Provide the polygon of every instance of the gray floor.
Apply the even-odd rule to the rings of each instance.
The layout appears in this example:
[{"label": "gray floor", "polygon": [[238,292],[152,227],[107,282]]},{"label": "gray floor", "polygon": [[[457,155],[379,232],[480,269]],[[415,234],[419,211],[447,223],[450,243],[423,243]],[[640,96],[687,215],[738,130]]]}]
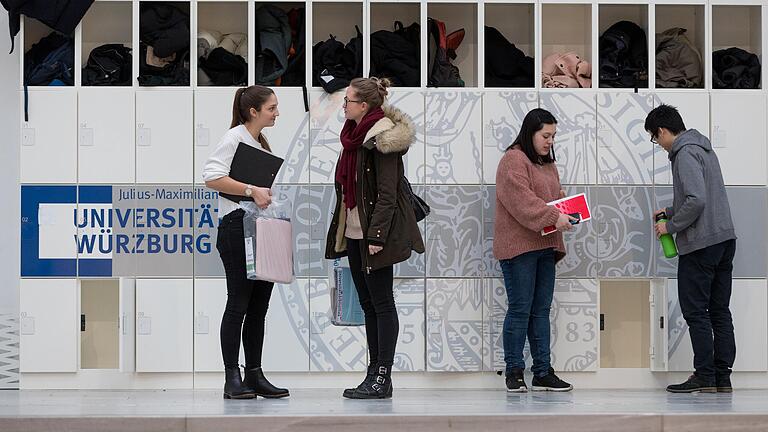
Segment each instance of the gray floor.
[{"label": "gray floor", "polygon": [[393,424],[404,430],[495,430],[525,430],[539,432],[550,430],[620,431],[705,430],[768,431],[768,391],[740,390],[732,394],[701,394],[677,395],[659,391],[629,391],[581,390],[570,393],[535,393],[512,395],[500,390],[445,391],[441,390],[396,390],[393,400],[359,401],[341,399],[338,389],[327,390],[295,390],[290,399],[268,400],[224,401],[218,391],[0,391],[0,431],[45,430],[142,430],[191,431],[213,430],[219,432],[230,430],[316,430],[322,426],[333,431],[392,430]]}]

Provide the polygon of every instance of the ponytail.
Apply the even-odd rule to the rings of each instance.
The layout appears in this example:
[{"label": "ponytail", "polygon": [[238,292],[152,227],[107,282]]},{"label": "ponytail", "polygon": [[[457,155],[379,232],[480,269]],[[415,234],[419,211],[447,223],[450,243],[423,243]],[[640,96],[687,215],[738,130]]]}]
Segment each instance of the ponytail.
[{"label": "ponytail", "polygon": [[233,128],[240,125],[245,123],[242,117],[240,108],[241,104],[242,96],[245,92],[247,88],[240,88],[236,91],[233,104],[232,117],[230,128]]}]

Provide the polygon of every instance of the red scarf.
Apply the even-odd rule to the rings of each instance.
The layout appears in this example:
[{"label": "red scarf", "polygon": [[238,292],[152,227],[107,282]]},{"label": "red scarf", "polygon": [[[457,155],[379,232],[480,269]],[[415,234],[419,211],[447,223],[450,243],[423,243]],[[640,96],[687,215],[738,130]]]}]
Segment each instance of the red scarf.
[{"label": "red scarf", "polygon": [[367,113],[358,125],[354,120],[347,120],[344,125],[340,135],[340,138],[343,149],[336,171],[336,181],[341,184],[344,197],[345,208],[352,209],[356,207],[356,181],[357,151],[362,145],[366,135],[376,122],[385,116],[383,110],[379,107]]}]

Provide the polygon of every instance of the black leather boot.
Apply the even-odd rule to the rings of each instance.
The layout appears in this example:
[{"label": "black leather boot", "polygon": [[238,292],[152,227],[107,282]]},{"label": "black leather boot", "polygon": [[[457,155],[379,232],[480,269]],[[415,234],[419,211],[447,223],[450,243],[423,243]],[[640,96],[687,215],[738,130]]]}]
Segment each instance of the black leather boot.
[{"label": "black leather boot", "polygon": [[255,391],[251,388],[245,386],[242,380],[239,367],[235,367],[233,368],[225,368],[225,374],[224,399],[252,399],[256,397]]},{"label": "black leather boot", "polygon": [[261,367],[246,369],[245,376],[245,381],[246,385],[254,390],[256,395],[266,398],[281,398],[289,396],[290,394],[288,389],[275,387],[266,378]]},{"label": "black leather boot", "polygon": [[376,369],[375,366],[369,366],[367,369],[366,378],[355,388],[350,388],[344,389],[343,397],[348,398],[352,398],[353,393],[357,390],[363,388],[371,383],[375,377],[375,373]]},{"label": "black leather boot", "polygon": [[355,390],[351,396],[352,399],[384,399],[393,397],[392,396],[391,366],[378,365],[372,381]]}]

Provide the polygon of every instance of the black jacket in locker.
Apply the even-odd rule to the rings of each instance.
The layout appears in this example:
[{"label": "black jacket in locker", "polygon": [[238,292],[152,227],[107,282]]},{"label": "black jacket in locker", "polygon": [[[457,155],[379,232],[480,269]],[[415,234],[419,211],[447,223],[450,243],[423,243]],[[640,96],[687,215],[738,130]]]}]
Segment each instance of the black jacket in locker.
[{"label": "black jacket in locker", "polygon": [[521,50],[507,40],[500,31],[493,27],[485,26],[486,39],[485,54],[486,68],[486,86],[493,87],[534,87],[534,77],[535,71],[534,59],[525,55]]},{"label": "black jacket in locker", "polygon": [[[370,76],[389,78],[395,86],[406,87],[420,87],[420,56],[419,25],[414,23],[405,30],[400,22],[395,23],[396,32],[381,30],[371,34],[371,65]],[[412,39],[415,34],[415,40]]]},{"label": "black jacket in locker", "polygon": [[11,52],[13,52],[13,40],[20,30],[20,15],[24,15],[38,20],[58,32],[68,35],[73,32],[84,16],[94,0],[0,0],[0,4],[9,12],[9,27],[12,43]]},{"label": "black jacket in locker", "polygon": [[761,77],[761,66],[759,58],[754,54],[748,52],[742,49],[734,47],[713,52],[713,87],[717,89],[754,89],[759,88]]},{"label": "black jacket in locker", "polygon": [[599,74],[601,87],[628,88],[647,87],[648,71],[648,54],[647,37],[645,31],[636,24],[628,21],[621,21],[608,28],[599,38]]},{"label": "black jacket in locker", "polygon": [[190,40],[189,15],[177,7],[162,3],[142,2],[140,12],[140,34],[141,42],[153,47],[154,53],[157,57],[165,58],[177,53],[182,53],[189,50]]},{"label": "black jacket in locker", "polygon": [[261,85],[274,85],[277,79],[281,77],[288,68],[288,57],[291,46],[291,30],[288,16],[285,11],[275,6],[266,4],[259,7],[256,11],[256,21],[255,26],[257,34],[257,44],[255,66],[255,83]]}]

